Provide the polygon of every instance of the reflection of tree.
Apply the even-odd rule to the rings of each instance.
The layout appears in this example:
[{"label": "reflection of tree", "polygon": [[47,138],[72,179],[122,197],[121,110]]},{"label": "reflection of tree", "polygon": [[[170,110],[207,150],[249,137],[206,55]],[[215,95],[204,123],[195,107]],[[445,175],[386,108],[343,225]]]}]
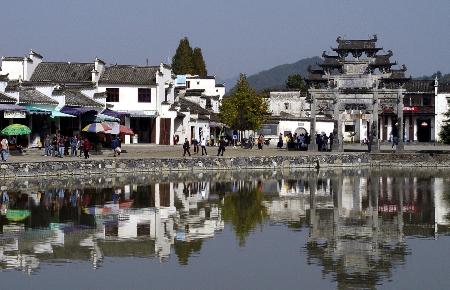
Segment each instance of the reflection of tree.
[{"label": "reflection of tree", "polygon": [[175,253],[176,253],[180,265],[188,265],[188,261],[190,256],[196,252],[200,252],[202,245],[202,241],[203,240],[199,239],[198,240],[194,240],[189,242],[181,241],[176,240],[174,244]]},{"label": "reflection of tree", "polygon": [[371,254],[370,249],[362,250],[361,248],[355,247],[352,252],[336,254],[338,244],[347,243],[363,246],[371,243],[367,241],[342,241],[329,241],[325,243],[321,243],[314,241],[307,243],[306,248],[308,255],[308,264],[314,263],[323,266],[323,275],[335,273],[334,276],[338,285],[336,289],[375,289],[377,284],[381,282],[384,277],[391,277],[391,270],[394,266],[405,263],[405,258],[408,253],[406,246],[401,243],[392,244],[384,243],[376,245],[372,245],[379,248]]},{"label": "reflection of tree", "polygon": [[244,246],[246,237],[248,236],[249,232],[253,230],[257,224],[261,224],[266,214],[266,209],[262,203],[263,201],[263,193],[256,188],[243,187],[235,193],[226,195],[224,199],[222,214],[225,221],[231,222],[236,233],[240,246]]}]

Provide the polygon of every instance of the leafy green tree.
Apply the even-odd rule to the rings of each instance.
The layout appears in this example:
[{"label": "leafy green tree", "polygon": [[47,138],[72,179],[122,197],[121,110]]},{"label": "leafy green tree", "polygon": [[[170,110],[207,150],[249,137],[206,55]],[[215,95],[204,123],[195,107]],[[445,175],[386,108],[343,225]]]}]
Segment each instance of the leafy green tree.
[{"label": "leafy green tree", "polygon": [[219,114],[221,121],[231,128],[239,130],[258,130],[266,119],[268,115],[268,104],[265,98],[250,87],[245,74],[241,74],[233,92],[228,96],[224,98],[220,107],[220,112]]},{"label": "leafy green tree", "polygon": [[231,223],[236,234],[240,246],[245,246],[245,241],[250,232],[257,226],[262,223],[267,214],[266,209],[262,202],[263,202],[264,197],[263,193],[256,188],[246,184],[235,193],[225,195],[222,211],[222,213],[224,220]]},{"label": "leafy green tree", "polygon": [[195,49],[194,47],[192,59],[193,61],[193,68],[194,74],[196,74],[200,76],[201,77],[206,77],[207,75],[207,71],[205,62],[203,57],[201,48],[196,47]]},{"label": "leafy green tree", "polygon": [[289,89],[295,89],[299,90],[303,92],[306,92],[308,88],[303,78],[300,74],[289,75],[286,83],[286,88]]},{"label": "leafy green tree", "polygon": [[193,55],[193,51],[190,45],[188,38],[185,37],[180,40],[179,45],[177,49],[175,54],[172,59],[172,69],[175,74],[193,74],[194,72]]},{"label": "leafy green tree", "polygon": [[439,136],[442,142],[446,144],[450,144],[450,110],[444,115],[448,118],[443,122]]}]

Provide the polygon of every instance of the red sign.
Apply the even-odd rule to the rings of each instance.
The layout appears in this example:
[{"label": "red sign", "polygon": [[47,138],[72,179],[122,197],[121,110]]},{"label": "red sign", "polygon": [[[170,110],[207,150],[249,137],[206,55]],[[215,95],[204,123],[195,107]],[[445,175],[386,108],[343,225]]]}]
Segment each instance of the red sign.
[{"label": "red sign", "polygon": [[405,112],[410,112],[415,113],[419,112],[419,108],[416,106],[412,107],[404,107],[403,110]]}]

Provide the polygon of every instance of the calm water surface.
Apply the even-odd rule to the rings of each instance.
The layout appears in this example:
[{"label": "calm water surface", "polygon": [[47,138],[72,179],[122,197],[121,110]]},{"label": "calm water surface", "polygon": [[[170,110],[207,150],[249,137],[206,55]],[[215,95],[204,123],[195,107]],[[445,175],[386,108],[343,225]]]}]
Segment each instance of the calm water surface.
[{"label": "calm water surface", "polygon": [[0,252],[0,289],[350,289],[450,289],[450,171],[391,170],[387,171],[343,170],[318,172],[230,172],[199,174],[175,174],[158,176],[134,175],[110,178],[94,177],[79,179],[25,179],[1,181]]}]

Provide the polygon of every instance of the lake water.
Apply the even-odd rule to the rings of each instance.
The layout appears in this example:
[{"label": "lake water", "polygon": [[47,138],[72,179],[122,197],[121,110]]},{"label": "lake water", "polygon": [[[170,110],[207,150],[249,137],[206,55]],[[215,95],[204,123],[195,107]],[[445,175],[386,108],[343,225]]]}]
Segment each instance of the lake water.
[{"label": "lake water", "polygon": [[2,188],[0,227],[0,289],[265,289],[450,289],[450,171],[440,170],[339,170],[335,171],[254,172],[180,173],[160,176],[136,175],[113,177],[23,179],[0,181]]}]

